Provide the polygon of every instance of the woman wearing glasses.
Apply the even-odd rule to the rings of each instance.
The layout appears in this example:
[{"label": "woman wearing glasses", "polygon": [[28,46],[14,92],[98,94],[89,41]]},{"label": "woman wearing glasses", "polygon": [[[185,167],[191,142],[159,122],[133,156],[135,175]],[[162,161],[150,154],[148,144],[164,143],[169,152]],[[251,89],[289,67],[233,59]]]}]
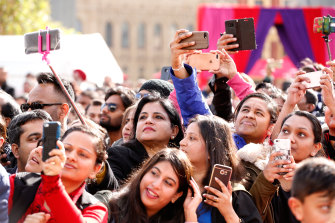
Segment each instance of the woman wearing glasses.
[{"label": "woman wearing glasses", "polygon": [[168,99],[163,99],[153,95],[142,98],[139,102],[134,115],[133,132],[133,139],[121,146],[114,146],[108,149],[108,161],[112,169],[115,176],[121,184],[126,180],[131,172],[139,167],[145,159],[152,156],[159,151],[168,146],[179,147],[179,143],[183,136],[183,132],[180,117],[174,106],[172,104]]},{"label": "woman wearing glasses", "polygon": [[[44,162],[39,163],[43,169],[42,174],[32,173],[21,173],[13,174],[10,178],[10,184],[11,190],[8,202],[9,218],[11,222],[22,222],[30,219],[30,222],[36,222],[36,219],[49,219],[50,222],[107,222],[107,208],[90,194],[85,189],[85,180],[94,178],[101,167],[106,155],[104,137],[98,130],[84,126],[73,126],[65,132],[62,138],[62,143],[58,142],[59,149],[53,149],[49,154],[51,157]],[[40,169],[30,165],[27,170],[38,171]],[[38,159],[34,159],[28,162],[38,162]]]}]

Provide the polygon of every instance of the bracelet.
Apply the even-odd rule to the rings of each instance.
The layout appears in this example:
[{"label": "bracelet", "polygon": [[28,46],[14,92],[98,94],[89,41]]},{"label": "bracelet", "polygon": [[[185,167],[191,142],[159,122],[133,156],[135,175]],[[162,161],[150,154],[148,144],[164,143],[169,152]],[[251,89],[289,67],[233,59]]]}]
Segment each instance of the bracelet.
[{"label": "bracelet", "polygon": [[184,69],[184,63],[183,63],[180,65],[181,66],[175,69],[172,67],[172,70],[175,71],[180,71],[183,67]]}]

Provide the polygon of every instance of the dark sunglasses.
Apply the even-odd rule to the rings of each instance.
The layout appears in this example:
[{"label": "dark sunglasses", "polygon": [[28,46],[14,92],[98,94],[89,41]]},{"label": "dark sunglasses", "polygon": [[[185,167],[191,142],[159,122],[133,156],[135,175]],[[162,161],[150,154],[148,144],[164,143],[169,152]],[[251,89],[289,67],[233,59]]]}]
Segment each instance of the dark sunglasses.
[{"label": "dark sunglasses", "polygon": [[111,112],[113,112],[117,109],[117,105],[114,103],[105,103],[101,106],[101,110],[105,109],[103,108],[107,106],[108,106],[108,110]]},{"label": "dark sunglasses", "polygon": [[137,99],[137,100],[142,98],[145,97],[149,96],[151,94],[147,93],[141,94],[142,93],[138,93],[135,95],[135,99]]},{"label": "dark sunglasses", "polygon": [[61,105],[64,103],[56,103],[44,104],[37,102],[32,102],[31,104],[25,103],[26,104],[21,104],[20,109],[24,112],[29,110],[30,107],[31,110],[42,109],[46,106]]}]

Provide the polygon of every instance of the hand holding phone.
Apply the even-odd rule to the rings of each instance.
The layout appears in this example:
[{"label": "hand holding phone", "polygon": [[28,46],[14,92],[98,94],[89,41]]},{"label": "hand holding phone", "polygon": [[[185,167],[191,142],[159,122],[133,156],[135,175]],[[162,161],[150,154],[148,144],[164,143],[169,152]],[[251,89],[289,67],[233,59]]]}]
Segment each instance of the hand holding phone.
[{"label": "hand holding phone", "polygon": [[307,83],[307,88],[310,89],[308,88],[320,87],[320,78],[323,73],[322,71],[318,71],[314,72],[310,72],[305,74],[300,75],[300,76],[309,78],[310,82],[311,83]]},{"label": "hand holding phone", "polygon": [[193,31],[191,36],[181,40],[180,43],[189,42],[195,42],[195,44],[191,46],[186,47],[182,48],[188,50],[203,49],[207,49],[209,46],[208,32],[206,31]]},{"label": "hand holding phone", "polygon": [[245,19],[241,19],[229,20],[225,21],[225,31],[227,34],[231,34],[238,39],[236,40],[238,41],[229,43],[227,44],[236,44],[240,45],[236,48],[229,49],[231,50],[229,51],[251,50],[256,49],[255,31],[254,26],[254,19],[252,18],[243,18]]},{"label": "hand holding phone", "polygon": [[218,70],[220,67],[220,58],[218,54],[208,53],[203,53],[199,54],[193,54],[188,57],[189,63],[189,65],[197,69],[198,70]]},{"label": "hand holding phone", "polygon": [[60,122],[45,122],[43,126],[43,136],[42,141],[43,141],[42,160],[44,162],[50,158],[49,153],[50,151],[54,149],[58,149],[57,142],[60,138],[61,129],[61,125]]},{"label": "hand holding phone", "polygon": [[[209,185],[209,186],[218,190],[221,191],[221,189],[220,185],[216,182],[215,178],[217,178],[227,187],[231,177],[232,172],[232,168],[231,167],[219,164],[215,164],[212,171],[210,180]],[[210,191],[208,194],[212,194]]]},{"label": "hand holding phone", "polygon": [[[279,152],[283,154],[284,155],[278,156],[276,156],[274,160],[286,160],[290,161],[291,149],[291,143],[290,139],[275,139],[274,142],[274,150],[275,152]],[[280,175],[284,175],[288,173],[286,172],[277,173]],[[278,165],[279,168],[284,168],[284,166],[282,165]]]}]

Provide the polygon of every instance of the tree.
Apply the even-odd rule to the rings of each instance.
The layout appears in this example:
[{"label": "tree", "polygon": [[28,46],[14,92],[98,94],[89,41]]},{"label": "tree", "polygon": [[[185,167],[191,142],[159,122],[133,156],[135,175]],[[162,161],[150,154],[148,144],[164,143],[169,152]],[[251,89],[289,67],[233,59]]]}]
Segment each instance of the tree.
[{"label": "tree", "polygon": [[21,35],[26,33],[31,32],[37,31],[41,29],[45,29],[47,25],[52,28],[61,28],[64,32],[68,33],[72,33],[76,32],[72,29],[66,29],[58,22],[51,21],[50,16],[50,9],[49,0],[0,0],[0,35]]}]

